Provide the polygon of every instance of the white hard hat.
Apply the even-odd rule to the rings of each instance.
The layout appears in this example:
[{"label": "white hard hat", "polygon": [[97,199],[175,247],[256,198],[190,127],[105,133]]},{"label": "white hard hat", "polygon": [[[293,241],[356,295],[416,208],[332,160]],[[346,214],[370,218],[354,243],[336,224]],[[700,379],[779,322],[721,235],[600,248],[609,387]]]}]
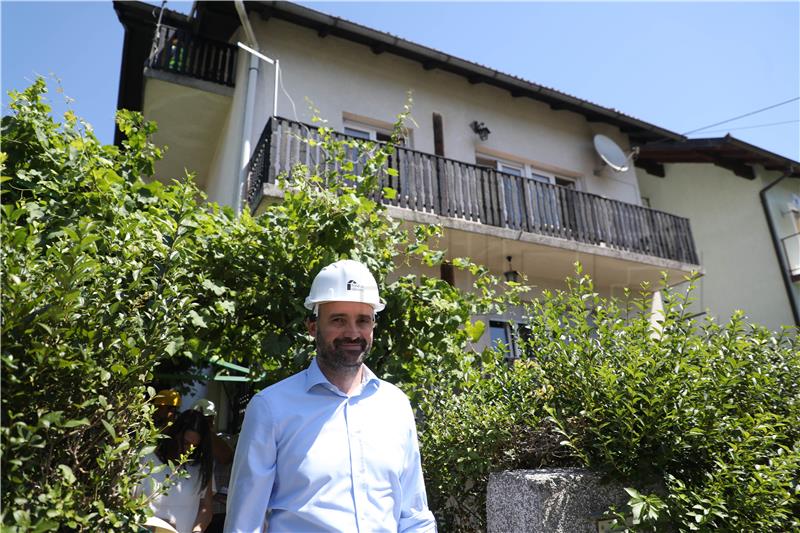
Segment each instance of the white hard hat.
[{"label": "white hard hat", "polygon": [[350,260],[340,260],[325,267],[318,273],[313,282],[308,296],[305,300],[304,304],[307,309],[316,311],[316,306],[322,303],[340,301],[365,303],[371,305],[376,313],[386,308],[380,298],[377,283],[367,267],[358,261]]},{"label": "white hard hat", "polygon": [[207,399],[203,398],[196,401],[190,409],[201,412],[205,416],[216,416],[216,409],[215,404],[211,401]]}]

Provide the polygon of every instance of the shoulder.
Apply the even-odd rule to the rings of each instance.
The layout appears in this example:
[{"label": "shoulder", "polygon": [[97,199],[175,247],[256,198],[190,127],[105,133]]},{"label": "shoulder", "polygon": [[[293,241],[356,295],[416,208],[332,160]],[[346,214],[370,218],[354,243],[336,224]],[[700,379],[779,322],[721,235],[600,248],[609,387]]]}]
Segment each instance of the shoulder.
[{"label": "shoulder", "polygon": [[150,452],[140,457],[139,461],[144,470],[148,473],[155,469],[163,464],[162,462],[154,452]]},{"label": "shoulder", "polygon": [[141,456],[141,462],[145,464],[152,462],[152,463],[157,465],[162,463],[158,457],[153,450],[150,452]]},{"label": "shoulder", "polygon": [[260,399],[262,401],[266,400],[268,401],[281,396],[287,393],[301,391],[305,383],[305,379],[306,369],[267,387],[262,390],[255,395],[252,400]]},{"label": "shoulder", "polygon": [[291,404],[296,400],[298,395],[304,394],[305,380],[305,370],[267,387],[256,394],[252,397],[247,407],[247,412],[259,413],[264,416],[272,416],[276,410],[280,411],[285,404]]},{"label": "shoulder", "polygon": [[386,401],[392,402],[394,404],[411,409],[410,402],[405,393],[395,385],[382,379],[378,379],[379,386],[378,387],[378,394]]}]

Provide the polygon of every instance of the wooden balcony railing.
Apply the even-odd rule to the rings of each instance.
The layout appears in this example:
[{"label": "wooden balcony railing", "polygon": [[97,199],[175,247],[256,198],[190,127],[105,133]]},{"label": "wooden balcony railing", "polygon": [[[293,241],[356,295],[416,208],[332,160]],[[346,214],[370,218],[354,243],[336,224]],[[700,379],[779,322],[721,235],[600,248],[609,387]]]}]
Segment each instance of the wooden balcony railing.
[{"label": "wooden balcony railing", "polygon": [[237,53],[237,47],[229,43],[202,38],[192,35],[188,32],[172,27],[162,25],[158,33],[154,38],[153,46],[150,56],[146,62],[146,66],[156,70],[161,70],[184,75],[232,87],[235,85],[235,69]]},{"label": "wooden balcony railing", "polygon": [[[381,185],[396,189],[397,195],[392,199],[381,198],[382,203],[443,216],[474,221],[489,225],[584,242],[694,264],[698,262],[688,219],[652,209],[518,176],[397,146],[389,164],[398,171],[397,177],[387,177]],[[277,176],[299,163],[305,164],[311,172],[328,164],[319,145],[312,146],[303,139],[319,139],[316,127],[272,116],[265,128],[249,165],[247,199],[252,209],[258,206],[265,183],[274,183]],[[344,139],[351,137],[335,134]]]}]

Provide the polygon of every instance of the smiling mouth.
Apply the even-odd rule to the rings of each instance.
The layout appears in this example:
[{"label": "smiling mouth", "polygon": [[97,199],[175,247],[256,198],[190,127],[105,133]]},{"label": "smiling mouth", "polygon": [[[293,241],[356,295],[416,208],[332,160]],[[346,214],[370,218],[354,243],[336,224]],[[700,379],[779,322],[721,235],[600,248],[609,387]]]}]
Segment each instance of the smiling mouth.
[{"label": "smiling mouth", "polygon": [[347,351],[357,351],[355,350],[364,351],[367,344],[365,340],[361,339],[356,341],[335,341],[334,344],[335,348]]}]

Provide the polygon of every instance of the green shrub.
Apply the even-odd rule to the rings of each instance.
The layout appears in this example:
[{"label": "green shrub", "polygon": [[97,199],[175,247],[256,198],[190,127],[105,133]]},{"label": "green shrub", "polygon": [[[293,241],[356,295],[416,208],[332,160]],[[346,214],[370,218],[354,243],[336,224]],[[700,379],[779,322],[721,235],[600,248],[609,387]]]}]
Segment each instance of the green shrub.
[{"label": "green shrub", "polygon": [[[483,368],[483,381],[429,394],[423,404],[427,415],[422,434],[426,471],[440,523],[448,530],[481,530],[486,480],[490,471],[558,465],[587,467],[634,487],[663,485],[664,493],[631,498],[636,530],[664,530],[786,531],[800,528],[800,454],[800,355],[795,337],[744,324],[741,313],[722,326],[709,319],[697,324],[684,313],[688,296],[662,286],[665,312],[654,329],[647,294],[621,301],[599,297],[588,277],[569,279],[567,291],[545,292],[528,306],[528,333],[520,343],[526,356],[509,369]],[[463,516],[480,518],[465,524]]]},{"label": "green shrub", "polygon": [[[489,289],[497,282],[481,267],[459,260],[456,266],[470,269],[476,280],[475,294],[466,294],[437,279],[409,275],[389,284],[385,281],[398,258],[409,257],[435,267],[443,255],[431,247],[440,230],[429,226],[404,232],[375,198],[394,191],[378,189],[392,148],[371,143],[337,141],[326,127],[321,145],[333,164],[306,177],[304,168],[282,178],[285,201],[268,207],[262,216],[235,218],[230,210],[206,203],[190,178],[169,185],[141,179],[152,174],[161,151],[147,140],[156,127],[135,113],[119,112],[118,123],[127,138],[120,148],[99,144],[90,129],[69,111],[60,125],[50,117],[44,81],[38,79],[27,91],[11,94],[11,115],[3,117],[2,200],[3,305],[2,310],[2,526],[9,531],[132,531],[145,515],[142,501],[131,496],[140,476],[139,458],[155,443],[147,387],[163,368],[203,367],[220,357],[249,366],[256,386],[272,383],[307,366],[314,345],[304,332],[302,302],[317,271],[328,262],[347,257],[364,260],[377,276],[388,308],[381,314],[370,366],[414,395],[426,387],[429,368],[434,366],[448,377],[467,372],[474,358],[467,350],[471,315],[500,309],[505,301]],[[364,156],[364,171],[357,174],[345,155],[354,150]]]},{"label": "green shrub", "polygon": [[182,329],[193,305],[192,298],[179,298],[190,277],[186,233],[192,222],[195,192],[189,187],[167,187],[139,182],[138,175],[150,171],[159,152],[146,141],[153,128],[134,114],[120,113],[118,126],[129,136],[121,149],[100,145],[86,127],[69,112],[63,125],[55,124],[43,99],[44,81],[38,80],[24,93],[11,93],[13,114],[3,118],[2,239],[3,298],[2,317],[2,525],[10,531],[42,531],[58,529],[109,530],[133,529],[142,516],[141,502],[131,496],[138,479],[138,458],[155,439],[146,387],[156,361],[164,358],[172,338]]}]

